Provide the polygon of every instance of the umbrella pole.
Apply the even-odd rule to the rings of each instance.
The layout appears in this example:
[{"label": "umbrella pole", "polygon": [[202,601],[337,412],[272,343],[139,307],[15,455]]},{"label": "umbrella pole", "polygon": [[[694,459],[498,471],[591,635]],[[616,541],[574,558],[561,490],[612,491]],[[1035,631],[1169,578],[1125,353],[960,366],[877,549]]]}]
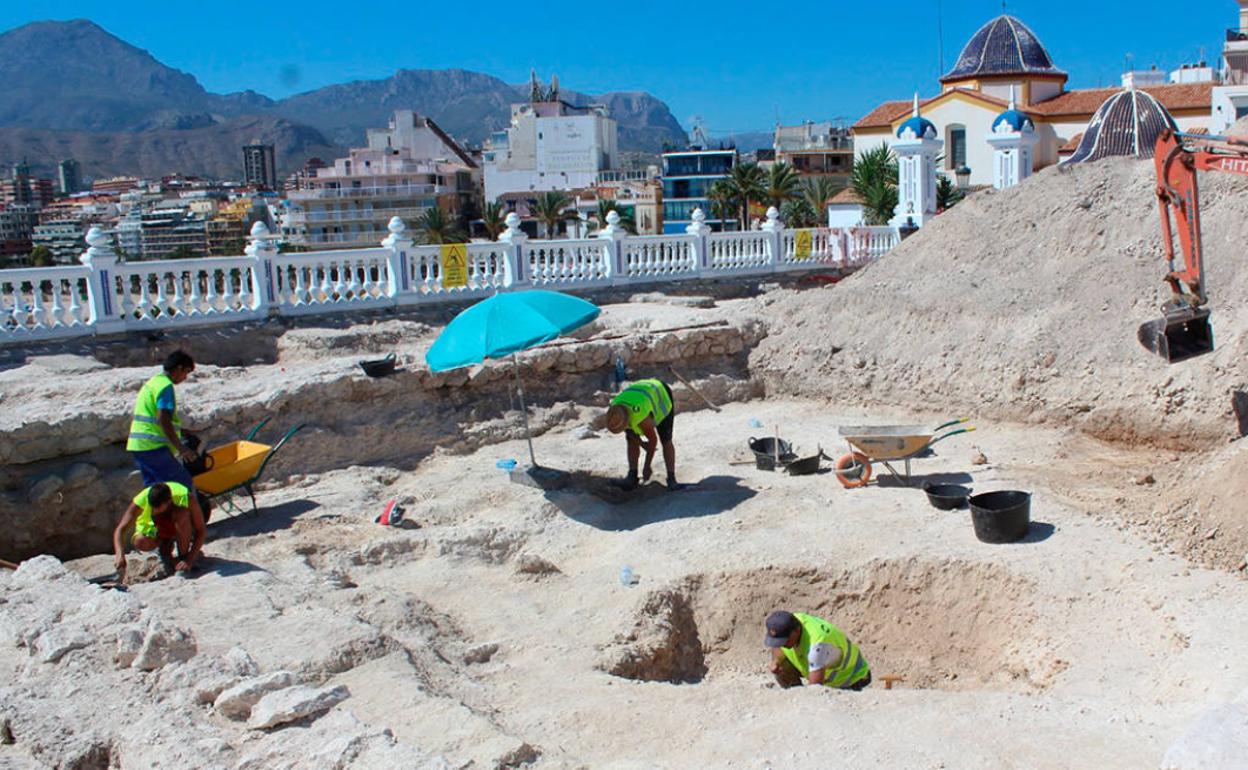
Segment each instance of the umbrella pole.
[{"label": "umbrella pole", "polygon": [[513,365],[513,370],[515,377],[520,406],[522,413],[531,462],[532,467],[538,467],[533,448],[531,433],[520,375],[517,356],[514,352],[512,355]]}]

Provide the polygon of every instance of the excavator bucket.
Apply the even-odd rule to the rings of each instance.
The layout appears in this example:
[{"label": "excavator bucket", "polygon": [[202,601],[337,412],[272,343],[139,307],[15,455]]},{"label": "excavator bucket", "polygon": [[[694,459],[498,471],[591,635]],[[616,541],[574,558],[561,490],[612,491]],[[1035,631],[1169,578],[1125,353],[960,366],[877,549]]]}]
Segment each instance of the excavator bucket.
[{"label": "excavator bucket", "polygon": [[1162,318],[1140,325],[1137,334],[1140,343],[1147,349],[1172,364],[1213,351],[1212,331],[1209,322],[1209,309],[1188,307],[1166,313]]}]

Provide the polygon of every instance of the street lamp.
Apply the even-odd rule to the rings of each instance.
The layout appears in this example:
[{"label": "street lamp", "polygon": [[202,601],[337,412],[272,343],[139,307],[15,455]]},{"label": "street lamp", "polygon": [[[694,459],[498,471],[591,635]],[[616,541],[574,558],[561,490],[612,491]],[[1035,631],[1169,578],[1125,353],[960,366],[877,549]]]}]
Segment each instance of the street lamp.
[{"label": "street lamp", "polygon": [[972,171],[970,168],[964,165],[955,170],[956,181],[958,188],[964,191],[968,188]]}]

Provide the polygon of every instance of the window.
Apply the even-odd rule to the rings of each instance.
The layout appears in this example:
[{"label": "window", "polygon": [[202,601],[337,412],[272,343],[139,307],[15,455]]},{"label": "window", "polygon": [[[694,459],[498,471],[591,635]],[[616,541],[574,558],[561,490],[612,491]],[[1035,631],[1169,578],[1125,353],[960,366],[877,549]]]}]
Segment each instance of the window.
[{"label": "window", "polygon": [[947,128],[948,144],[946,162],[949,169],[955,170],[966,166],[966,130],[964,126],[951,126]]},{"label": "window", "polygon": [[1243,106],[1236,106],[1235,108],[1236,120],[1243,118],[1248,115],[1248,105]]}]

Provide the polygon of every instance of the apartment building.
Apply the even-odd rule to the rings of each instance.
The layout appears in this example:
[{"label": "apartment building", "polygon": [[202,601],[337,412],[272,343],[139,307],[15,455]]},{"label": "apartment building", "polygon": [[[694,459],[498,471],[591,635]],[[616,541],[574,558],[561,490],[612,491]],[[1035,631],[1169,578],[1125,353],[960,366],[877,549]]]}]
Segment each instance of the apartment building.
[{"label": "apartment building", "polygon": [[684,151],[667,152],[662,155],[662,225],[664,233],[683,233],[692,222],[692,213],[701,208],[706,218],[706,224],[715,230],[738,230],[738,219],[725,218],[715,208],[710,197],[710,190],[716,181],[727,178],[739,159],[736,148],[706,149],[695,147]]},{"label": "apartment building", "polygon": [[801,175],[833,177],[840,185],[848,184],[854,158],[853,139],[848,128],[840,127],[829,121],[819,122],[808,121],[795,126],[775,126],[773,145],[776,162],[788,163]]},{"label": "apartment building", "polygon": [[281,225],[282,236],[288,243],[314,249],[364,247],[378,244],[388,233],[388,221],[396,215],[412,226],[423,213],[436,206],[456,215],[476,196],[481,172],[466,152],[432,120],[405,109],[396,112],[387,129],[369,129],[366,147],[351,149],[348,157],[335,160],[332,166],[317,169],[315,175],[302,180],[306,187],[289,191]]}]

